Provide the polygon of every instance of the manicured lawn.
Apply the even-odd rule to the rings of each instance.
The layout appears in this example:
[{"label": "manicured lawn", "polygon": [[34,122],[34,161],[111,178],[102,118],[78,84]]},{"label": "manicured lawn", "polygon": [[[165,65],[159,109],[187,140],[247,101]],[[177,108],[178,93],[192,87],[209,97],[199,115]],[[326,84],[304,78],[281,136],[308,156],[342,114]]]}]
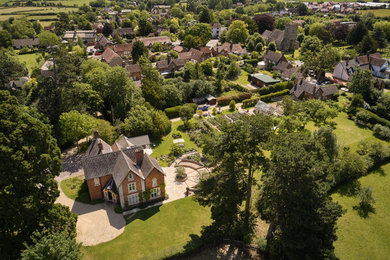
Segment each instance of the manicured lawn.
[{"label": "manicured lawn", "polygon": [[165,204],[159,207],[154,207],[138,213],[130,221],[127,225],[123,234],[111,241],[91,247],[83,247],[84,260],[97,259],[130,259],[134,260],[139,259],[161,259],[167,256],[183,251],[183,246],[191,239],[190,235],[194,234],[199,235],[202,227],[211,223],[209,208],[200,206],[193,198],[189,197]]},{"label": "manicured lawn", "polygon": [[[382,142],[385,143],[385,142],[375,137],[370,129],[366,128],[362,128],[357,126],[354,121],[348,119],[346,113],[342,112],[334,120],[337,124],[336,128],[334,132],[336,133],[339,145],[351,147],[352,151],[356,149],[359,142],[363,140]],[[312,123],[307,124],[307,129],[312,130],[312,131],[316,129]]]},{"label": "manicured lawn", "polygon": [[238,79],[233,82],[240,84],[244,86],[248,84],[250,84],[248,80],[248,75],[249,73],[243,70],[241,70],[241,74],[239,75]]},{"label": "manicured lawn", "polygon": [[[36,53],[31,53],[27,54],[20,54],[17,56],[21,62],[25,62],[28,69],[31,74],[33,68],[38,67],[40,64],[37,63],[36,58],[40,56],[42,54]],[[43,62],[43,58],[42,61],[40,62]]]},{"label": "manicured lawn", "polygon": [[[199,151],[201,151],[199,147],[193,142],[190,139],[190,138],[183,128],[184,124],[182,120],[178,120],[180,121],[173,122],[172,125],[172,129],[170,133],[166,136],[161,139],[157,146],[153,149],[153,154],[152,152],[151,156],[159,158],[161,155],[165,155],[169,154],[174,139],[172,136],[173,133],[180,133],[185,142],[184,141],[185,148],[194,148],[198,150]],[[168,166],[166,162],[167,161],[160,161],[160,165],[164,167]]]},{"label": "manicured lawn", "polygon": [[89,203],[94,204],[102,202],[102,200],[98,200],[91,202],[88,190],[88,187],[82,176],[77,176],[79,177],[75,177],[64,180],[61,182],[61,186],[66,196],[72,199],[85,203]]},{"label": "manicured lawn", "polygon": [[383,94],[387,95],[390,95],[390,91],[388,91]]},{"label": "manicured lawn", "polygon": [[374,205],[375,213],[370,215],[366,218],[361,218],[353,208],[359,203],[359,199],[355,197],[348,197],[338,194],[334,194],[333,198],[341,204],[347,211],[338,221],[338,229],[337,233],[338,239],[335,243],[335,250],[336,256],[342,260],[353,259],[389,259],[390,253],[390,189],[390,163],[382,167],[382,173],[372,173],[360,179],[361,186],[365,187],[370,186],[373,190],[373,196],[376,202]]}]

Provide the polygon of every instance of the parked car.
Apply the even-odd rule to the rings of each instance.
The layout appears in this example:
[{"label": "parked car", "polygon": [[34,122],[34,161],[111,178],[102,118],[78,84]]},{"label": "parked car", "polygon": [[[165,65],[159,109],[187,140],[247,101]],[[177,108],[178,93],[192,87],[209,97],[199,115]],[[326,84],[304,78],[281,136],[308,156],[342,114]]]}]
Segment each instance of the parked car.
[{"label": "parked car", "polygon": [[203,106],[199,106],[198,109],[198,110],[207,111],[208,111],[209,106],[205,106],[207,105]]}]

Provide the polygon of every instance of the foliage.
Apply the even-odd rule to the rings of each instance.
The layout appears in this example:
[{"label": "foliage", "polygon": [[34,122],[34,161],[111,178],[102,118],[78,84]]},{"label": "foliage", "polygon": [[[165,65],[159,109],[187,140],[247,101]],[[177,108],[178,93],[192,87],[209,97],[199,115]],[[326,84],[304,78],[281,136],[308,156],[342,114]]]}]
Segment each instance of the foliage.
[{"label": "foliage", "polygon": [[361,42],[365,35],[366,36],[368,34],[368,30],[366,26],[363,22],[358,22],[352,29],[349,33],[347,37],[347,41],[349,45],[350,44],[356,45]]},{"label": "foliage", "polygon": [[[45,216],[51,208],[59,194],[56,182],[53,178],[61,172],[61,155],[55,139],[51,135],[51,127],[28,113],[26,109],[19,105],[15,97],[11,96],[8,91],[0,91],[0,131],[0,155],[0,167],[2,192],[0,198],[0,205],[3,210],[0,219],[2,230],[0,235],[2,256],[6,258],[17,258],[22,246],[22,242],[27,241],[32,232],[41,228]],[[47,223],[46,227],[50,227],[51,223]]]},{"label": "foliage", "polygon": [[329,188],[329,178],[332,166],[321,142],[315,139],[307,132],[297,132],[280,135],[272,149],[271,160],[263,172],[260,194],[257,205],[262,219],[271,222],[267,245],[269,254],[273,258],[301,259],[305,258],[320,259],[334,256],[333,242],[337,239],[336,234],[336,222],[342,213],[341,206],[331,200],[328,194]]},{"label": "foliage", "polygon": [[313,52],[311,53],[316,53],[320,51],[323,47],[323,44],[320,39],[316,36],[309,36],[305,37],[301,45],[301,53],[304,54],[309,51]]},{"label": "foliage", "polygon": [[[175,118],[180,117],[180,113],[181,109],[183,106],[176,106],[174,107],[170,107],[165,109],[164,111],[168,117],[169,118]],[[192,114],[194,114],[197,108],[197,105],[194,103],[187,103],[183,105],[192,109]]]},{"label": "foliage", "polygon": [[259,99],[265,102],[271,102],[273,98],[286,95],[288,94],[290,90],[286,89],[276,92],[271,93],[266,95],[262,95]]},{"label": "foliage", "polygon": [[372,77],[373,77],[371,72],[367,70],[362,70],[358,68],[352,75],[352,78],[349,86],[349,90],[354,93],[356,94],[360,94],[363,96],[364,100],[370,104],[374,104],[375,100],[376,102],[375,91],[372,81]]},{"label": "foliage", "polygon": [[81,244],[78,244],[75,239],[71,237],[67,234],[63,232],[47,233],[49,232],[35,232],[31,238],[33,244],[31,246],[27,245],[25,250],[21,254],[23,260],[44,259],[63,260],[77,260],[81,259]]},{"label": "foliage", "polygon": [[9,83],[10,80],[15,77],[22,76],[27,72],[26,69],[25,65],[20,62],[19,61],[16,57],[12,55],[7,51],[3,49],[0,49],[0,89],[3,89],[5,86],[5,84]]},{"label": "foliage", "polygon": [[237,78],[240,72],[240,70],[239,66],[236,62],[232,62],[229,66],[227,70],[226,75],[227,78],[232,80]]},{"label": "foliage", "polygon": [[198,23],[186,29],[184,39],[183,46],[190,48],[192,47],[197,48],[201,46],[205,46],[208,41],[212,38],[212,32],[210,27],[209,24],[205,23]]},{"label": "foliage", "polygon": [[268,46],[268,49],[271,51],[276,51],[277,47],[275,43],[276,42],[270,42]]},{"label": "foliage", "polygon": [[373,131],[377,137],[378,137],[385,140],[390,141],[390,128],[385,126],[379,125],[381,124],[377,124],[373,127]]},{"label": "foliage", "polygon": [[188,121],[193,117],[194,111],[192,107],[188,106],[182,106],[179,112],[181,120],[183,121],[185,126],[187,126]]},{"label": "foliage", "polygon": [[231,96],[226,96],[217,98],[217,102],[218,106],[225,106],[230,104],[231,100],[235,100],[236,102],[240,102],[243,100],[251,98],[252,94],[253,93],[248,92],[244,92],[237,95]]},{"label": "foliage", "polygon": [[371,187],[367,187],[365,188],[360,188],[359,193],[360,201],[358,207],[353,208],[356,209],[357,209],[360,216],[363,217],[367,217],[369,212],[374,212],[374,210],[372,204],[376,203],[375,202],[375,200],[372,194],[372,189]]},{"label": "foliage", "polygon": [[175,144],[170,148],[170,152],[169,154],[177,158],[178,157],[180,157],[184,152],[184,148],[177,144]]},{"label": "foliage", "polygon": [[141,71],[143,76],[141,81],[142,83],[142,94],[146,101],[153,105],[156,109],[162,109],[165,105],[165,92],[162,86],[162,79],[158,70],[152,66],[150,61],[143,57],[140,61]]},{"label": "foliage", "polygon": [[141,57],[148,54],[148,50],[146,46],[144,46],[144,43],[139,40],[135,40],[133,43],[133,46],[131,54],[132,58],[134,63],[137,63]]},{"label": "foliage", "polygon": [[257,14],[259,15],[255,15],[253,18],[258,26],[258,31],[261,35],[265,30],[269,30],[272,31],[274,28],[274,20],[272,16],[267,14]]},{"label": "foliage", "polygon": [[93,129],[95,126],[95,119],[91,116],[79,113],[78,111],[72,110],[72,111],[64,113],[60,115],[59,123],[61,128],[62,135],[61,142],[63,144],[69,143],[73,144],[74,143],[82,138],[86,137],[91,134]]},{"label": "foliage", "polygon": [[229,110],[231,111],[235,111],[236,109],[236,102],[233,100],[231,100],[229,104]]},{"label": "foliage", "polygon": [[337,117],[338,113],[337,109],[326,103],[320,100],[316,99],[309,99],[311,100],[304,101],[305,112],[308,116],[314,123],[317,126],[322,126],[326,125],[330,126],[334,126],[334,122],[328,120],[334,119],[333,118]]},{"label": "foliage", "polygon": [[0,30],[0,47],[7,48],[12,47],[12,36],[8,31],[4,30]]},{"label": "foliage", "polygon": [[330,45],[326,45],[318,52],[306,51],[303,55],[302,59],[305,63],[305,68],[312,69],[315,73],[318,78],[324,77],[326,71],[333,71],[334,67],[340,60],[341,56],[338,50]]},{"label": "foliage", "polygon": [[95,119],[95,130],[97,130],[99,134],[100,138],[101,138],[110,145],[114,143],[116,135],[115,130],[115,129],[109,122],[102,119]]},{"label": "foliage", "polygon": [[365,55],[369,53],[375,52],[378,48],[378,43],[374,40],[372,36],[368,35],[365,35],[361,41],[356,47],[356,49],[361,55]]},{"label": "foliage", "polygon": [[39,42],[39,46],[43,48],[47,48],[48,47],[57,45],[59,41],[58,42],[58,37],[53,33],[52,33],[49,31],[42,31],[38,36]]},{"label": "foliage", "polygon": [[236,20],[232,22],[228,29],[226,34],[227,40],[228,41],[234,43],[245,43],[245,42],[249,35],[248,28],[247,30],[248,25],[244,22],[240,20]]},{"label": "foliage", "polygon": [[119,131],[127,136],[136,136],[148,134],[150,136],[154,138],[159,138],[164,135],[170,132],[171,128],[171,123],[165,114],[161,111],[153,109],[148,108],[144,106],[137,105],[129,111],[129,112],[123,123],[119,126]]}]

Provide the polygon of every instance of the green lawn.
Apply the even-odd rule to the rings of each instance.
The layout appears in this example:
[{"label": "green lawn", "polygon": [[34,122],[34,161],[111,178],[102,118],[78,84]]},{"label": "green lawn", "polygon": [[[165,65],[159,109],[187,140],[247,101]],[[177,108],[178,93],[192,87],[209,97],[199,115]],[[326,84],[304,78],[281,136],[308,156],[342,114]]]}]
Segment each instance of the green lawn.
[{"label": "green lawn", "polygon": [[250,84],[250,82],[248,80],[248,75],[249,73],[243,70],[241,70],[241,74],[239,76],[237,80],[236,80],[232,82],[240,84],[244,86],[248,84]]},{"label": "green lawn", "polygon": [[[370,129],[366,128],[362,128],[357,126],[354,121],[348,119],[346,113],[342,112],[333,120],[337,123],[336,128],[334,132],[336,133],[339,145],[344,146],[349,146],[352,150],[356,149],[359,142],[363,140],[371,141],[384,142],[384,141],[379,139],[375,137]],[[307,126],[307,129],[312,130],[316,129],[311,121]]]},{"label": "green lawn", "polygon": [[88,188],[87,184],[82,176],[77,176],[79,177],[68,178],[70,179],[63,180],[60,184],[66,196],[74,200],[81,201],[79,202],[94,204],[102,202],[102,200],[96,200],[91,202],[88,190]]},{"label": "green lawn", "polygon": [[[172,136],[173,133],[179,133],[183,136],[181,138],[185,140],[185,148],[194,148],[198,150],[199,151],[201,151],[199,147],[193,142],[190,139],[190,138],[183,128],[184,124],[182,120],[178,120],[180,121],[173,122],[172,125],[172,129],[170,133],[166,136],[161,139],[157,146],[153,149],[153,154],[152,152],[151,156],[159,158],[161,155],[165,155],[169,154],[174,139]],[[165,161],[160,161],[160,165],[164,167],[168,165],[166,163]]]},{"label": "green lawn", "polygon": [[111,241],[90,247],[83,247],[84,259],[106,259],[161,259],[167,256],[183,251],[183,247],[190,239],[191,234],[200,235],[201,227],[211,223],[209,208],[200,206],[193,198],[189,197],[159,206],[155,207],[137,213],[126,226],[123,234]]},{"label": "green lawn", "polygon": [[383,94],[387,95],[390,95],[390,91],[386,92]]},{"label": "green lawn", "polygon": [[335,243],[335,249],[336,256],[342,260],[353,259],[389,259],[390,253],[390,189],[390,163],[382,167],[383,173],[372,173],[367,176],[363,177],[359,180],[363,187],[371,186],[373,190],[373,196],[376,202],[374,205],[375,213],[370,215],[366,218],[361,218],[353,208],[359,203],[359,199],[355,197],[348,197],[338,194],[334,194],[333,198],[341,204],[347,211],[338,221],[338,229],[337,233],[338,239]]},{"label": "green lawn", "polygon": [[[33,68],[37,67],[42,64],[40,64],[37,63],[36,58],[40,56],[42,54],[36,53],[31,53],[27,54],[20,54],[17,56],[18,58],[21,62],[25,62],[28,69],[31,74]],[[41,62],[41,63],[43,62],[43,58]]]}]

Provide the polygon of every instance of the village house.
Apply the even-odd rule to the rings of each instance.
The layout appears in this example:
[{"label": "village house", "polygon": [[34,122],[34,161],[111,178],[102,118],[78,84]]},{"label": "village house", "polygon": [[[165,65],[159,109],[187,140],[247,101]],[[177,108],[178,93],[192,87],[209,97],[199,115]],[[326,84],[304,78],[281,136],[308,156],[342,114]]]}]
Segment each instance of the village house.
[{"label": "village house", "polygon": [[306,81],[302,79],[301,78],[290,91],[291,96],[294,100],[311,99],[316,99],[325,100],[332,99],[334,95],[338,93],[339,91],[336,85],[335,84],[324,86],[320,86],[316,84],[313,82]]},{"label": "village house", "polygon": [[131,56],[132,48],[132,44],[117,44],[112,47],[113,51],[119,55],[119,56],[123,58],[124,57],[129,57]]},{"label": "village house", "polygon": [[52,59],[47,59],[43,64],[40,69],[40,72],[41,76],[46,77],[50,77],[54,76],[54,64]]},{"label": "village house", "polygon": [[134,81],[138,81],[142,79],[141,69],[139,64],[133,64],[131,65],[126,65],[125,67],[128,73],[129,77],[130,78]]},{"label": "village house", "polygon": [[257,74],[253,74],[249,75],[249,79],[251,83],[252,84],[260,88],[266,86],[272,85],[280,82],[280,80],[275,79],[267,75],[260,73],[255,73]]},{"label": "village house", "polygon": [[353,73],[359,68],[362,70],[371,70],[374,76],[382,78],[389,78],[390,70],[388,66],[388,60],[382,59],[380,53],[368,54],[370,55],[359,56],[353,59],[339,62],[335,67],[333,73],[333,77],[340,80],[345,81],[350,81]]},{"label": "village house", "polygon": [[156,63],[156,67],[160,73],[162,75],[167,77],[172,76],[172,75],[174,72],[179,70],[184,67],[187,61],[188,60],[180,58],[176,59],[172,59],[170,55],[168,55],[166,60],[161,60]]},{"label": "village house", "polygon": [[115,149],[102,140],[96,131],[93,140],[82,160],[85,178],[87,182],[89,193],[91,200],[103,199],[110,202],[117,203],[123,208],[127,206],[136,206],[142,203],[148,202],[159,201],[165,197],[165,173],[157,161],[146,153],[144,153],[143,147],[135,146],[124,146],[116,144]]},{"label": "village house", "polygon": [[113,33],[113,37],[116,37],[117,34],[120,38],[130,38],[134,37],[134,29],[129,27],[130,28],[120,28],[116,29]]},{"label": "village house", "polygon": [[245,52],[241,45],[242,44],[235,44],[227,42],[226,42],[220,46],[217,46],[211,49],[213,56],[215,56],[222,55],[227,56],[230,54],[239,55],[237,56],[242,56]]},{"label": "village house", "polygon": [[148,48],[152,48],[153,46],[153,44],[158,42],[162,44],[162,45],[166,45],[170,46],[172,43],[171,39],[167,36],[160,36],[156,37],[150,37],[140,38],[139,40],[144,43],[144,45]]},{"label": "village house", "polygon": [[39,45],[39,40],[38,38],[35,38],[31,39],[17,39],[13,40],[13,47],[16,49],[20,49],[24,47],[32,48],[40,46]]},{"label": "village house", "polygon": [[101,54],[102,61],[104,61],[110,65],[111,67],[118,66],[122,66],[124,63],[123,59],[115,52],[110,48],[106,48],[102,55]]},{"label": "village house", "polygon": [[110,40],[102,34],[100,35],[96,38],[95,47],[96,48],[102,50],[103,50],[107,47],[112,45],[112,41]]},{"label": "village house", "polygon": [[288,61],[285,57],[283,53],[280,53],[269,50],[267,50],[265,54],[262,56],[263,60],[266,64],[273,64],[273,66],[277,66],[280,62],[288,63]]},{"label": "village house", "polygon": [[96,37],[96,31],[94,30],[77,30],[73,31],[65,31],[63,37],[64,40],[75,43],[78,41],[78,37],[79,39],[80,37],[83,42],[85,44],[89,46],[94,45]]},{"label": "village house", "polygon": [[97,31],[95,32],[99,34],[103,32],[102,31],[104,27],[103,23],[101,22],[96,22],[98,23],[93,23],[92,26],[93,30]]},{"label": "village house", "polygon": [[168,16],[169,14],[170,9],[170,5],[156,5],[152,8],[151,12],[154,14],[159,14],[161,16]]}]

